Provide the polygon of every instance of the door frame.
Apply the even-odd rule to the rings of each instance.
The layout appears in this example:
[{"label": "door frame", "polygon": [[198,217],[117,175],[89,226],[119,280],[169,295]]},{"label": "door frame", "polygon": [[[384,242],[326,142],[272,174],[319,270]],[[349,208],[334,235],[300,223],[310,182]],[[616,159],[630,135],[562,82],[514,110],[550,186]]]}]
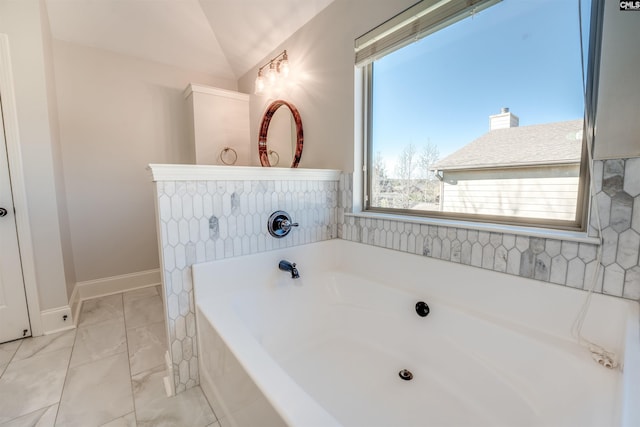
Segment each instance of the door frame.
[{"label": "door frame", "polygon": [[41,316],[34,258],[32,238],[29,220],[28,207],[21,152],[18,120],[10,57],[9,40],[7,35],[0,33],[0,92],[2,96],[2,107],[4,122],[4,127],[12,191],[23,276],[32,336],[39,336],[43,334],[43,329]]}]

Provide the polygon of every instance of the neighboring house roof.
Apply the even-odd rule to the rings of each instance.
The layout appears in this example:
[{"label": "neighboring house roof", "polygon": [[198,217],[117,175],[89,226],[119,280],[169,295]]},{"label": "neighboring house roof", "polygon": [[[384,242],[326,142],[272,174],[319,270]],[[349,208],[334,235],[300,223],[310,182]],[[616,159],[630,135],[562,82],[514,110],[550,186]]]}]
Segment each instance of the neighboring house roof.
[{"label": "neighboring house roof", "polygon": [[431,170],[447,170],[493,168],[503,166],[526,166],[556,164],[579,163],[581,157],[583,120],[568,121],[492,130],[480,137],[433,165]]}]

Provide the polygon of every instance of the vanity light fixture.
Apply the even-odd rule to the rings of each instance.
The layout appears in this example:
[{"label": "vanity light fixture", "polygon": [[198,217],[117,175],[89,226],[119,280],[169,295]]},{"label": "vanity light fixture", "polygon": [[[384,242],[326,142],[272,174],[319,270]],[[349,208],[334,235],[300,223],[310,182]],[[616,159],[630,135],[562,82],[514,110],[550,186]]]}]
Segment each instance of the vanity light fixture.
[{"label": "vanity light fixture", "polygon": [[[261,94],[264,90],[267,84],[271,86],[275,85],[277,81],[288,76],[290,71],[287,52],[286,50],[283,51],[264,65],[259,68],[257,77],[255,81],[255,94]],[[268,67],[265,71],[264,69]]]}]

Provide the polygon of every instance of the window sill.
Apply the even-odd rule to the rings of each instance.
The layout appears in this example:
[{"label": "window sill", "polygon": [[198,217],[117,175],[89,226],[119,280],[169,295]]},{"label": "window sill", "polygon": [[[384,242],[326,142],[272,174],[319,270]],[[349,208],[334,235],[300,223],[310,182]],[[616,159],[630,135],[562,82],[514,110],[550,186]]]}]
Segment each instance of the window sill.
[{"label": "window sill", "polygon": [[459,228],[498,233],[510,234],[541,238],[592,244],[600,245],[600,238],[588,236],[586,232],[580,232],[550,229],[508,225],[444,219],[420,217],[370,212],[357,212],[355,213],[345,213],[345,216],[350,217],[365,218],[379,220],[386,220],[399,221],[418,224],[431,225]]}]

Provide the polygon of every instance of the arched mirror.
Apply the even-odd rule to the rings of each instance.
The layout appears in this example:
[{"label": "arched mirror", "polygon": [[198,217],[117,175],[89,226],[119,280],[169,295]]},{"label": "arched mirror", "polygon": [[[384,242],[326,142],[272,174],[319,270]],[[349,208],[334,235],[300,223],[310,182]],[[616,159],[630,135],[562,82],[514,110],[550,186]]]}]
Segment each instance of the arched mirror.
[{"label": "arched mirror", "polygon": [[[301,158],[303,146],[303,131],[301,118],[297,108],[290,103],[283,100],[276,100],[269,105],[263,116],[260,128],[258,147],[261,166],[266,167],[291,164],[291,168],[297,168]],[[279,108],[283,106],[287,108]]]}]

